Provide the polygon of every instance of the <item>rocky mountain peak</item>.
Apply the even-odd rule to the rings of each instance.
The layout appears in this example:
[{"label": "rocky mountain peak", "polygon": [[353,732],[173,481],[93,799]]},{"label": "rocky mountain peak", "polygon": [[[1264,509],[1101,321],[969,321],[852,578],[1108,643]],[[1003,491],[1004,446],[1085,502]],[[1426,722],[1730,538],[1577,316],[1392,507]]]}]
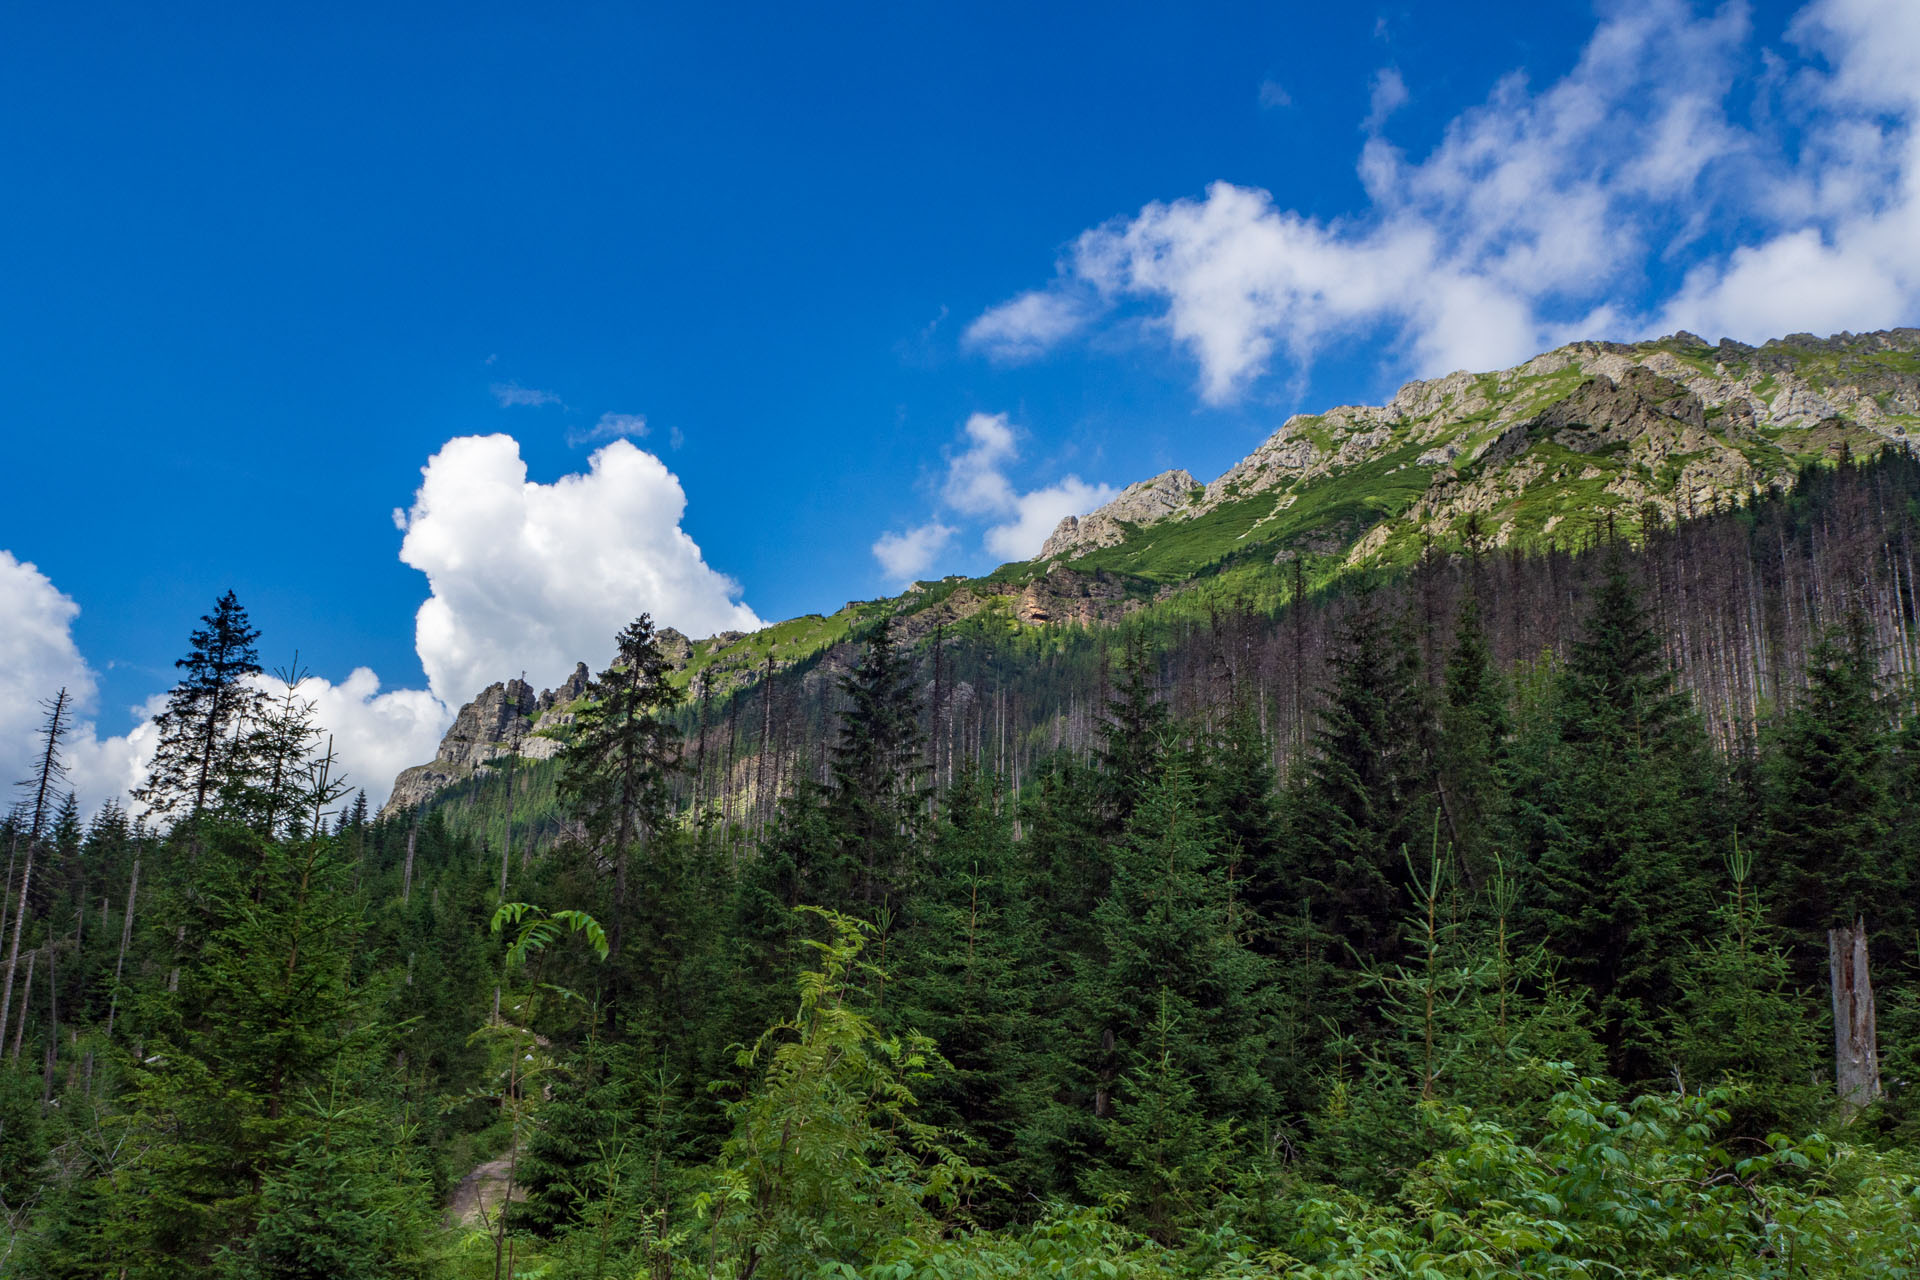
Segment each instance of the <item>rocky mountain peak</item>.
[{"label": "rocky mountain peak", "polygon": [[1086,516],[1068,516],[1058,524],[1035,559],[1041,560],[1117,544],[1125,538],[1124,524],[1150,524],[1174,514],[1194,500],[1201,486],[1189,471],[1176,468],[1129,486],[1118,496]]}]

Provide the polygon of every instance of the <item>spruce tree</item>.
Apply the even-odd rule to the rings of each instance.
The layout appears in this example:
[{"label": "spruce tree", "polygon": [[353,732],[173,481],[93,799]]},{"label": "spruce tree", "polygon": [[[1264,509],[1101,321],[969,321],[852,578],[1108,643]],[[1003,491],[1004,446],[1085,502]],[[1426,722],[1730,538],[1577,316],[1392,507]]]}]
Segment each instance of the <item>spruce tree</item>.
[{"label": "spruce tree", "polygon": [[[1084,961],[1078,981],[1081,1104],[1102,1122],[1101,1145],[1143,1144],[1127,1162],[1136,1170],[1130,1188],[1160,1204],[1176,1184],[1194,1186],[1219,1152],[1213,1147],[1177,1169],[1156,1162],[1187,1143],[1197,1125],[1257,1125],[1271,1117],[1266,966],[1233,932],[1217,825],[1208,820],[1188,764],[1176,754],[1167,757],[1137,806],[1115,857],[1110,889],[1095,912],[1099,949]],[[1116,1189],[1090,1170],[1083,1188],[1094,1194]]]},{"label": "spruce tree", "polygon": [[1155,657],[1144,629],[1129,630],[1101,727],[1097,755],[1101,772],[1104,822],[1110,835],[1124,828],[1141,794],[1156,772],[1169,717],[1167,705],[1160,700]]},{"label": "spruce tree", "polygon": [[1468,593],[1459,610],[1453,644],[1446,661],[1444,697],[1440,707],[1436,762],[1439,797],[1449,840],[1472,886],[1487,882],[1493,857],[1506,843],[1509,795],[1505,744],[1510,730],[1505,683],[1492,663],[1476,594]]},{"label": "spruce tree", "polygon": [[893,977],[887,1005],[889,1023],[930,1036],[954,1069],[930,1082],[920,1093],[924,1119],[935,1125],[972,1136],[979,1156],[1011,1183],[1007,1196],[993,1196],[994,1217],[1014,1211],[1023,1189],[1033,1189],[1040,1177],[1024,1153],[1019,1131],[1034,1109],[1035,1058],[1041,1049],[1036,1010],[1048,960],[1048,946],[1036,920],[1027,869],[1013,841],[1009,818],[993,809],[993,789],[977,770],[966,766],[948,791],[943,820],[934,834],[926,884],[910,903],[892,967]]},{"label": "spruce tree", "polygon": [[1555,731],[1558,744],[1544,798],[1551,824],[1533,885],[1543,931],[1574,977],[1592,990],[1614,1070],[1630,1081],[1664,1073],[1657,1055],[1664,1013],[1677,996],[1682,941],[1698,938],[1707,915],[1706,832],[1715,815],[1705,736],[1685,693],[1677,692],[1622,543],[1607,551],[1603,582],[1559,682]]},{"label": "spruce tree", "polygon": [[860,661],[838,683],[839,692],[846,701],[831,759],[828,809],[852,892],[848,905],[868,915],[896,908],[910,872],[909,852],[925,806],[923,747],[919,700],[908,654],[894,642],[892,616],[883,614],[869,635]]},{"label": "spruce tree", "polygon": [[1399,920],[1406,906],[1403,849],[1425,841],[1433,797],[1427,712],[1413,677],[1418,651],[1394,635],[1372,590],[1362,591],[1343,620],[1329,663],[1334,676],[1290,814],[1294,864],[1292,877],[1335,945],[1361,962],[1383,962],[1397,953]]},{"label": "spruce tree", "polygon": [[1806,691],[1785,717],[1764,771],[1764,881],[1782,919],[1808,958],[1809,976],[1826,954],[1826,930],[1864,917],[1872,927],[1883,927],[1906,887],[1891,851],[1888,718],[1878,699],[1877,664],[1864,618],[1856,610],[1843,627],[1828,630],[1809,652]]},{"label": "spruce tree", "polygon": [[590,847],[609,858],[613,866],[611,954],[618,959],[627,928],[630,857],[638,842],[651,839],[668,822],[669,776],[679,769],[679,730],[667,717],[683,695],[669,678],[670,665],[650,616],[643,614],[617,635],[614,662],[588,686],[589,705],[577,717],[572,737],[561,754],[561,794],[586,827]]},{"label": "spruce tree", "polygon": [[246,773],[248,740],[245,731],[260,710],[265,696],[247,682],[261,672],[255,642],[259,635],[232,591],[226,592],[190,637],[190,651],[175,664],[186,676],[171,692],[166,709],[154,719],[158,740],[146,783],[133,795],[159,817],[198,815],[216,798],[223,783]]}]

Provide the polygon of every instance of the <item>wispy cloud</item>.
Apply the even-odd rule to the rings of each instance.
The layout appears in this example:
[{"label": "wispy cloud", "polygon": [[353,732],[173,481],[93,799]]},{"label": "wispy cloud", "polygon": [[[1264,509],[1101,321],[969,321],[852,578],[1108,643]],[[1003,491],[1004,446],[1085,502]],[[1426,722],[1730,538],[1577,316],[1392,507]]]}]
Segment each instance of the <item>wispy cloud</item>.
[{"label": "wispy cloud", "polygon": [[[1700,15],[1682,0],[1642,0],[1608,9],[1572,71],[1542,87],[1518,71],[1498,81],[1484,102],[1452,118],[1432,151],[1413,159],[1385,135],[1388,119],[1420,93],[1390,67],[1375,77],[1357,165],[1368,203],[1345,218],[1310,218],[1258,188],[1220,180],[1201,196],[1154,202],[1077,237],[1048,284],[986,311],[967,330],[969,345],[997,359],[1034,359],[1114,314],[1135,314],[1196,361],[1202,399],[1229,402],[1279,363],[1301,372],[1331,343],[1386,337],[1408,373],[1497,367],[1574,337],[1632,337],[1681,327],[1753,340],[1792,330],[1882,327],[1920,318],[1920,7],[1909,0],[1816,0],[1787,32],[1796,58],[1767,80],[1742,4]],[[1670,275],[1674,262],[1686,267],[1681,283],[1662,293],[1649,282]]]},{"label": "wispy cloud", "polygon": [[1270,78],[1262,80],[1258,90],[1258,103],[1262,108],[1271,109],[1285,108],[1292,105],[1293,101],[1291,94],[1277,81]]},{"label": "wispy cloud", "polygon": [[490,390],[502,408],[523,407],[539,407],[562,404],[560,396],[552,391],[525,387],[514,381],[492,383]]},{"label": "wispy cloud", "polygon": [[608,412],[603,414],[593,426],[568,430],[567,441],[570,446],[622,438],[644,438],[648,433],[647,418],[642,414]]},{"label": "wispy cloud", "polygon": [[[1072,474],[1046,486],[1022,491],[1008,471],[1019,458],[1019,433],[1006,414],[973,413],[962,427],[963,447],[949,456],[939,494],[946,513],[981,525],[981,547],[1001,560],[1027,559],[1036,554],[1049,533],[1064,516],[1085,513],[1109,500],[1116,492],[1109,486],[1089,483]],[[890,579],[903,584],[925,574],[959,531],[936,517],[912,530],[886,533],[873,545],[873,552]]]},{"label": "wispy cloud", "polygon": [[962,343],[997,360],[1012,363],[1037,358],[1082,328],[1099,313],[1098,300],[1069,276],[1047,289],[1029,291],[986,311],[966,328]]}]

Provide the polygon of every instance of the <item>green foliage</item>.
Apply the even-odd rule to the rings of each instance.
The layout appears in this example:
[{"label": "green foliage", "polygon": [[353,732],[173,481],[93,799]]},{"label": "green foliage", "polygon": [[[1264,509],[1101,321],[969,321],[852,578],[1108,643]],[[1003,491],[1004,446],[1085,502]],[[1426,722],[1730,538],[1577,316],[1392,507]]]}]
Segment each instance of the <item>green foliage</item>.
[{"label": "green foliage", "polygon": [[1677,692],[1623,546],[1615,542],[1608,552],[1605,578],[1559,682],[1549,774],[1543,781],[1535,876],[1541,930],[1574,975],[1592,989],[1615,1072],[1633,1081],[1661,1074],[1657,1056],[1662,1009],[1670,1007],[1677,991],[1679,954],[1671,940],[1696,936],[1710,909],[1706,886],[1706,826],[1713,816],[1705,737],[1686,696]]},{"label": "green foliage", "polygon": [[551,912],[525,902],[504,903],[495,911],[489,930],[496,936],[517,925],[505,953],[509,966],[523,966],[530,956],[540,953],[569,933],[579,933],[602,961],[608,957],[610,946],[604,929],[590,914],[579,910],[567,909]]},{"label": "green foliage", "polygon": [[947,1066],[924,1035],[886,1036],[861,1003],[857,979],[884,979],[862,956],[873,926],[831,912],[813,911],[830,931],[827,941],[807,940],[821,966],[800,974],[798,1011],[740,1053],[741,1067],[764,1066],[760,1080],[731,1110],[733,1128],[713,1169],[711,1186],[696,1201],[710,1252],[744,1260],[743,1276],[764,1266],[770,1275],[799,1275],[829,1261],[855,1262],[891,1239],[937,1234],[940,1214],[952,1214],[985,1175],[945,1145],[945,1134],[917,1117],[916,1082]]},{"label": "green foliage", "polygon": [[1889,803],[1889,721],[1878,700],[1877,662],[1863,616],[1855,611],[1844,628],[1829,629],[1808,654],[1808,689],[1786,715],[1766,768],[1763,846],[1768,856],[1766,882],[1802,945],[1824,956],[1826,929],[1864,917],[1876,926],[1888,923]]},{"label": "green foliage", "polygon": [[1329,662],[1334,678],[1301,784],[1292,798],[1293,866],[1291,879],[1308,885],[1316,919],[1336,944],[1362,962],[1383,960],[1393,952],[1405,896],[1402,850],[1426,835],[1434,796],[1428,762],[1430,727],[1427,710],[1414,681],[1412,648],[1395,645],[1374,596],[1362,592],[1345,619]]}]

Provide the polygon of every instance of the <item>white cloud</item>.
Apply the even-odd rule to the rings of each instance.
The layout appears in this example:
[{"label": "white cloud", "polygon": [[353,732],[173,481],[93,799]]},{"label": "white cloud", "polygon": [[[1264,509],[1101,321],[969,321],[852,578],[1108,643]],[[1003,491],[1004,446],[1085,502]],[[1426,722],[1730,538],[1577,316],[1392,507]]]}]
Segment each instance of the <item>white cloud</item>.
[{"label": "white cloud", "polygon": [[[37,736],[46,715],[41,701],[53,698],[62,687],[67,690],[76,721],[68,749],[93,739],[93,725],[80,719],[94,708],[98,679],[81,656],[70,631],[80,607],[60,590],[32,563],[19,560],[10,551],[0,550],[0,783],[9,789],[2,803],[11,804],[17,796],[11,785],[32,775],[37,763]],[[89,775],[70,779],[76,789],[94,782]]]},{"label": "white cloud", "polygon": [[[1019,457],[1018,432],[1005,414],[973,413],[962,427],[966,446],[950,456],[940,494],[942,503],[951,513],[988,525],[981,534],[984,549],[1003,560],[1030,559],[1063,516],[1087,512],[1109,500],[1116,491],[1109,486],[1090,484],[1071,474],[1043,488],[1020,492],[1007,470]],[[958,531],[936,518],[910,531],[885,533],[871,548],[890,579],[903,584],[925,574]]]},{"label": "white cloud", "polygon": [[1038,554],[1046,538],[1064,517],[1090,512],[1113,498],[1116,492],[1111,486],[1089,484],[1076,476],[1069,476],[1056,484],[1020,495],[1016,500],[1013,520],[990,527],[984,536],[987,549],[1004,561],[1029,559]]},{"label": "white cloud", "polygon": [[1793,331],[1857,330],[1912,323],[1920,316],[1920,6],[1901,0],[1827,0],[1802,10],[1790,33],[1803,47],[1822,56],[1831,71],[1803,70],[1790,86],[1787,106],[1803,126],[1799,165],[1771,173],[1758,190],[1790,219],[1765,239],[1701,263],[1688,273],[1683,289],[1662,308],[1662,323],[1751,339]]},{"label": "white cloud", "polygon": [[994,359],[1012,363],[1037,357],[1080,330],[1095,315],[1095,307],[1067,281],[1050,289],[1027,292],[988,310],[966,328],[963,339],[964,345],[984,352]]},{"label": "white cloud", "polygon": [[1397,69],[1389,67],[1376,72],[1370,91],[1370,109],[1365,128],[1370,132],[1378,130],[1390,116],[1410,99],[1410,93],[1403,78]]},{"label": "white cloud", "polygon": [[872,545],[872,552],[881,565],[889,579],[903,586],[927,574],[957,531],[935,519],[905,532],[886,532]]},{"label": "white cloud", "polygon": [[[1155,202],[1077,237],[1048,288],[1020,295],[976,318],[968,337],[987,354],[1033,358],[1116,309],[1133,308],[1197,362],[1203,399],[1228,402],[1280,361],[1301,370],[1330,342],[1386,334],[1409,373],[1497,367],[1574,337],[1634,337],[1681,327],[1753,340],[1788,332],[1911,323],[1920,313],[1920,10],[1909,0],[1820,0],[1803,11],[1788,33],[1805,55],[1790,71],[1760,75],[1753,50],[1744,5],[1698,16],[1683,0],[1643,0],[1609,9],[1572,71],[1542,88],[1516,72],[1497,83],[1485,101],[1453,118],[1430,153],[1413,160],[1379,131],[1412,92],[1395,70],[1377,74],[1357,166],[1369,202],[1349,218],[1315,219],[1289,209],[1266,190],[1217,181],[1200,197]],[[1752,85],[1755,101],[1740,121],[1728,115],[1735,85]],[[1682,281],[1662,296],[1649,281],[1679,268]]]},{"label": "white cloud", "polygon": [[[37,766],[37,737],[45,717],[39,702],[66,687],[75,716],[61,748],[67,767],[67,783],[89,813],[111,798],[129,805],[128,793],[143,782],[158,738],[152,720],[166,707],[167,694],[157,692],[131,711],[137,724],[126,734],[101,737],[95,719],[98,679],[73,640],[71,626],[80,608],[35,567],[0,549],[0,768],[7,783],[27,777]],[[379,681],[370,670],[361,667],[338,686],[314,677],[302,683],[299,695],[316,704],[316,723],[335,736],[336,748],[354,786],[366,788],[375,805],[383,801],[398,770],[431,759],[453,715],[426,691],[379,692]],[[275,695],[285,689],[281,681],[262,675],[255,684]]]},{"label": "white cloud", "polygon": [[1291,95],[1284,86],[1269,77],[1260,83],[1257,97],[1260,106],[1269,109],[1285,108],[1292,105],[1293,100]]},{"label": "white cloud", "polygon": [[588,473],[563,476],[552,484],[529,483],[516,441],[499,434],[452,439],[429,460],[408,519],[401,560],[428,575],[431,595],[416,615],[416,646],[435,696],[456,707],[489,683],[525,669],[534,683],[556,681],[581,660],[596,664],[610,652],[615,632],[644,610],[664,624],[698,637],[725,629],[755,630],[764,624],[738,597],[739,584],[710,568],[680,524],[687,500],[678,480],[659,459],[620,439],[593,453]]},{"label": "white cloud", "polygon": [[943,495],[945,502],[959,513],[972,516],[1005,514],[1016,506],[1017,496],[1003,468],[1018,455],[1015,432],[1005,414],[976,413],[970,416],[963,429],[969,443],[968,448],[950,459]]},{"label": "white cloud", "polygon": [[[439,742],[453,721],[453,710],[427,691],[405,689],[381,692],[378,676],[367,667],[358,667],[340,684],[309,675],[296,686],[295,697],[313,704],[313,722],[323,735],[318,745],[323,748],[329,734],[350,788],[365,789],[375,809],[387,799],[394,778],[402,769],[434,759]],[[284,695],[286,682],[269,674],[254,678],[253,684],[275,699]],[[164,698],[156,698],[150,714],[164,706]]]},{"label": "white cloud", "polygon": [[[738,585],[706,566],[698,548],[678,525],[686,502],[678,481],[658,460],[621,438],[594,453],[588,474],[565,476],[549,486],[528,482],[516,441],[497,435],[452,439],[427,464],[411,510],[393,513],[405,535],[400,558],[427,573],[431,594],[417,615],[416,644],[432,690],[382,690],[376,673],[362,666],[338,683],[312,676],[300,682],[298,696],[313,703],[315,723],[331,736],[350,783],[379,805],[400,769],[432,759],[456,708],[487,684],[524,670],[534,682],[556,683],[579,659],[597,663],[610,652],[615,633],[641,611],[696,635],[763,625],[737,597]],[[66,686],[79,714],[65,745],[72,785],[89,810],[140,785],[156,744],[152,718],[166,706],[164,691],[134,710],[137,726],[125,735],[101,738],[90,718],[99,682],[71,637],[78,606],[33,565],[0,550],[0,765],[9,780],[26,775],[40,718],[36,701]],[[284,693],[284,682],[265,674],[254,682],[270,694]]]},{"label": "white cloud", "polygon": [[490,390],[502,408],[521,407],[541,407],[562,404],[560,396],[554,392],[521,386],[517,381],[491,384]]},{"label": "white cloud", "polygon": [[602,414],[594,426],[587,428],[570,430],[567,435],[567,443],[572,446],[600,441],[625,438],[641,438],[649,434],[646,415],[608,412]]}]

